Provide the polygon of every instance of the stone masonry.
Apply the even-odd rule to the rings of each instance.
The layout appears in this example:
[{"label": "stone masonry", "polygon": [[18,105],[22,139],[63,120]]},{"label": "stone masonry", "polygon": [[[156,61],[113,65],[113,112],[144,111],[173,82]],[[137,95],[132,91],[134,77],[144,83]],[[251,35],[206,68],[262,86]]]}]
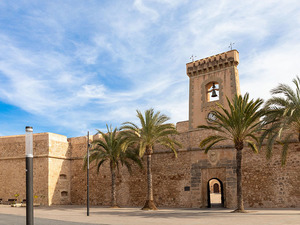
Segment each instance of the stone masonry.
[{"label": "stone masonry", "polygon": [[[198,136],[197,131],[189,132],[181,132],[178,137],[184,144],[184,148],[178,150],[177,159],[169,150],[156,148],[153,158],[153,174],[154,196],[155,201],[159,207],[179,207],[198,208],[207,206],[207,187],[209,179],[216,178],[223,182],[224,206],[232,209],[236,203],[235,149],[229,146],[221,146],[206,154],[201,149],[189,147],[191,136]],[[86,153],[87,137],[70,138],[66,143],[66,137],[49,133],[34,134],[34,194],[39,197],[34,200],[44,205],[61,204],[86,204],[86,172],[83,168],[83,157]],[[245,149],[243,155],[243,187],[246,207],[300,207],[299,179],[300,144],[292,143],[289,152],[287,164],[284,168],[280,166],[280,149],[276,146],[274,155],[270,161],[266,160],[264,149],[258,154],[252,153],[250,149]],[[25,199],[25,178],[24,135],[19,136],[1,137],[0,142],[1,157],[0,162],[1,167],[0,180],[0,199],[14,198],[14,194],[20,194],[19,200]],[[120,169],[117,178],[117,197],[119,206],[142,206],[146,196],[146,172],[135,165],[131,176],[125,168]],[[111,179],[108,165],[104,165],[99,174],[92,163],[90,179],[90,200],[92,205],[101,205],[108,206],[110,202],[110,193]],[[49,139],[53,139],[49,147]],[[57,156],[53,155],[56,150]]]},{"label": "stone masonry", "polygon": [[[34,193],[32,193],[38,197],[33,200],[43,205],[60,204],[70,204],[70,163],[68,153],[69,152],[67,138],[61,135],[49,133],[43,133],[39,134],[34,134],[33,139],[34,143],[33,148],[34,160],[33,158],[34,178]],[[0,197],[5,201],[8,199],[13,199],[15,194],[19,194],[19,202],[26,198],[25,185],[26,181],[25,170],[25,135],[18,135],[16,136],[0,137]],[[61,197],[61,192],[67,192],[67,196]]]},{"label": "stone masonry", "polygon": [[[190,108],[189,121],[178,122],[176,126],[179,133],[175,138],[184,145],[178,152],[177,159],[171,151],[160,146],[155,146],[152,161],[154,200],[158,207],[179,207],[194,208],[207,207],[209,203],[209,181],[216,178],[221,184],[224,207],[231,208],[236,207],[236,173],[235,150],[230,142],[225,142],[211,150],[206,154],[198,146],[201,140],[212,133],[200,130],[196,127],[201,124],[207,124],[207,113],[213,109],[213,102],[207,102],[206,84],[216,82],[219,86],[219,103],[224,102],[226,96],[232,97],[235,93],[239,93],[239,85],[237,68],[238,62],[238,53],[234,50],[187,64],[187,74],[190,79]],[[39,196],[34,201],[43,205],[76,204],[86,204],[86,172],[83,168],[83,158],[86,154],[87,144],[87,137],[68,138],[62,135],[50,133],[34,134],[34,195]],[[264,147],[257,155],[247,148],[243,149],[243,159],[242,163],[244,203],[246,207],[276,208],[293,207],[300,207],[300,145],[296,140],[290,145],[286,167],[282,167],[280,163],[281,146],[275,146],[273,157],[269,160],[266,159]],[[19,201],[25,199],[25,135],[0,137],[0,198],[4,201],[13,198],[15,194],[19,194]],[[117,175],[117,201],[120,206],[143,206],[146,196],[146,164],[144,161],[144,169],[139,169],[135,164],[131,176],[125,168],[121,168]],[[110,206],[111,177],[108,163],[97,174],[96,164],[91,164],[90,171],[90,204],[95,205]],[[99,137],[95,135],[90,137],[90,141]]]}]

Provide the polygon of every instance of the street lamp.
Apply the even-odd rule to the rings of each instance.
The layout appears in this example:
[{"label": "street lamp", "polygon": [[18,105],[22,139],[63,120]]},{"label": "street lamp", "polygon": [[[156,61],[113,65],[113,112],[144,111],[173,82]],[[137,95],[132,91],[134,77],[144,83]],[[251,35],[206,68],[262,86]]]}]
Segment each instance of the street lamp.
[{"label": "street lamp", "polygon": [[32,225],[34,224],[33,219],[33,128],[29,126],[26,126],[25,131],[26,131],[25,140],[25,144],[26,164],[26,225]]},{"label": "street lamp", "polygon": [[89,216],[90,212],[89,214],[90,209],[89,198],[89,149],[90,145],[89,140],[89,132],[88,130],[87,137],[87,216]]}]

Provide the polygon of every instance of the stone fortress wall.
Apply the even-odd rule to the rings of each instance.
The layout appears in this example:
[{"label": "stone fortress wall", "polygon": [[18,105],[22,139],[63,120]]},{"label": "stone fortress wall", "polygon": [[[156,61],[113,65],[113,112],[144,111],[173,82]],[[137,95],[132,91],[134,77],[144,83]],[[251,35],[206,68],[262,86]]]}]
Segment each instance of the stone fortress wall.
[{"label": "stone fortress wall", "polygon": [[[156,146],[152,162],[154,194],[154,199],[158,207],[183,207],[192,208],[207,207],[207,186],[210,179],[216,178],[222,182],[224,198],[224,206],[228,208],[235,208],[236,198],[235,151],[233,146],[227,145],[218,146],[207,154],[197,147],[202,135],[200,129],[192,131],[182,131],[176,138],[183,143],[183,148],[178,150],[178,155],[177,159],[174,154],[167,150]],[[83,158],[86,153],[87,137],[67,138],[63,136],[50,133],[34,134],[34,194],[39,197],[34,201],[45,205],[72,204],[79,205],[86,204],[86,172],[83,168]],[[279,207],[300,207],[300,170],[300,143],[291,143],[286,167],[280,167],[280,146],[276,146],[272,160],[266,160],[264,149],[258,154],[252,153],[251,149],[245,149],[243,153],[243,186],[245,207],[264,207],[268,208]],[[15,196],[16,192],[20,195],[19,199],[25,199],[25,139],[24,135],[0,137],[0,196],[4,201]],[[117,177],[117,197],[119,206],[142,206],[146,197],[146,172],[133,165],[133,175],[129,174],[126,168],[121,168]],[[95,164],[91,164],[90,171],[90,201],[92,205],[110,206],[110,193],[111,179],[108,163],[97,173]]]},{"label": "stone fortress wall", "polygon": [[[213,82],[218,84],[219,102],[224,104],[226,96],[231,97],[236,93],[240,93],[237,67],[239,60],[238,52],[234,50],[193,62],[187,64],[187,74],[190,78],[189,121],[178,122],[176,126],[179,134],[174,137],[184,145],[178,152],[177,159],[171,151],[156,145],[152,160],[152,165],[154,196],[154,201],[158,207],[175,207],[198,208],[208,206],[209,192],[209,181],[214,178],[220,181],[225,207],[233,209],[236,205],[236,172],[235,150],[230,142],[224,142],[205,154],[198,146],[201,140],[212,133],[198,129],[198,125],[207,123],[207,115],[213,108],[214,102],[208,102],[207,90]],[[39,196],[35,201],[44,205],[74,204],[79,205],[86,204],[86,172],[83,168],[83,159],[87,149],[87,137],[68,138],[62,135],[50,133],[34,134],[34,195]],[[300,207],[300,143],[296,142],[290,144],[289,152],[286,166],[281,168],[280,155],[281,150],[279,145],[274,147],[274,154],[271,160],[266,160],[264,148],[257,155],[247,148],[243,149],[243,190],[245,207],[260,207],[269,208]],[[4,201],[13,198],[15,194],[19,194],[19,200],[25,199],[25,135],[0,137],[0,198]],[[142,206],[146,199],[146,172],[133,165],[133,174],[129,174],[126,168],[121,168],[117,176],[117,198],[119,206]],[[90,204],[95,205],[109,206],[111,195],[111,178],[108,164],[103,165],[98,175],[95,164],[90,165]],[[96,135],[90,137],[90,141],[100,137]]]},{"label": "stone fortress wall", "polygon": [[[70,174],[71,174],[68,157],[69,152],[67,138],[61,135],[50,133],[41,133],[39,134],[34,134],[33,139],[34,143],[33,148],[33,153],[34,157],[33,161],[34,173],[34,195],[38,197],[34,201],[43,205],[60,204],[70,204]],[[26,198],[25,186],[26,182],[25,165],[25,135],[0,137],[0,198],[4,201],[15,198],[14,194],[19,194],[18,200],[21,201]],[[68,194],[62,198],[60,196],[61,192],[67,192]]]},{"label": "stone fortress wall", "polygon": [[[183,148],[178,150],[178,156],[176,159],[173,153],[164,149],[155,148],[156,153],[153,155],[152,166],[153,177],[154,199],[156,203],[159,207],[183,207],[192,208],[207,207],[207,186],[210,179],[216,178],[222,181],[225,201],[224,204],[226,208],[235,208],[236,202],[235,148],[227,143],[212,150],[207,154],[202,150],[197,147],[190,146],[198,146],[202,135],[200,130],[181,132],[176,138],[183,143]],[[300,181],[300,175],[299,171],[300,167],[300,143],[291,143],[286,167],[281,167],[280,154],[280,146],[276,146],[274,150],[274,154],[271,160],[266,160],[264,148],[259,154],[254,154],[251,149],[245,148],[243,154],[243,186],[245,207],[262,207],[266,208],[287,207],[300,207],[300,193],[299,189]],[[146,197],[146,175],[145,170],[141,170],[135,166],[131,177],[124,167],[121,169],[117,180],[117,192],[118,204],[121,206],[142,206]],[[97,175],[95,165],[91,167],[92,181],[90,185],[91,191],[91,200],[92,204],[109,206],[110,202],[110,172],[107,164]],[[86,200],[86,173],[82,172],[82,158],[77,158],[72,160],[71,165],[73,174],[72,177],[72,204],[85,204]],[[83,156],[86,152],[86,148],[81,148],[87,140],[86,137],[74,138],[81,141],[81,145],[77,142],[76,152],[80,152]]]}]

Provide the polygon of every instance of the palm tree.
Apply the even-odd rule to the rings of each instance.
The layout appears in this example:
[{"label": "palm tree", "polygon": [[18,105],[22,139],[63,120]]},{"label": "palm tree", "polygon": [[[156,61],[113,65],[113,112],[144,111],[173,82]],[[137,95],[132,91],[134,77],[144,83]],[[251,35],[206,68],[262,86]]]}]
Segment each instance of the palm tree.
[{"label": "palm tree", "polygon": [[[119,164],[125,165],[131,174],[131,165],[129,161],[130,160],[138,164],[141,169],[142,167],[142,162],[139,156],[138,157],[138,152],[133,149],[128,147],[124,150],[124,139],[120,131],[119,133],[116,127],[113,131],[111,126],[110,129],[106,124],[107,128],[107,133],[103,133],[99,129],[97,133],[102,135],[101,139],[98,139],[92,142],[92,149],[90,152],[90,163],[96,160],[98,174],[101,166],[107,161],[109,162],[111,175],[112,188],[111,191],[111,207],[117,207],[116,190],[116,170],[119,170]],[[84,167],[86,167],[87,161],[87,156],[85,156],[84,161]]]},{"label": "palm tree", "polygon": [[246,143],[256,154],[258,151],[256,144],[259,141],[255,134],[262,128],[262,122],[260,119],[264,114],[264,110],[259,108],[263,103],[263,99],[251,100],[249,102],[249,95],[247,92],[244,97],[236,95],[231,102],[227,97],[229,111],[221,105],[217,103],[217,109],[213,112],[216,118],[209,126],[203,125],[198,127],[200,128],[215,131],[217,134],[209,136],[201,141],[199,146],[203,148],[204,146],[206,154],[216,143],[227,140],[232,141],[236,150],[236,161],[237,167],[236,166],[237,181],[237,208],[234,212],[244,212],[242,185],[242,151]]},{"label": "palm tree", "polygon": [[268,138],[266,143],[267,147],[267,158],[270,158],[272,155],[272,151],[274,143],[278,143],[282,145],[281,164],[285,166],[288,150],[288,146],[292,139],[295,133],[297,134],[299,143],[300,141],[300,80],[298,76],[292,80],[296,87],[295,91],[289,86],[285,84],[280,84],[275,88],[271,90],[272,97],[266,102],[265,106],[267,113],[264,119],[265,123],[269,125],[268,129],[264,131],[260,139],[260,145],[262,145],[264,139]]},{"label": "palm tree", "polygon": [[153,198],[152,176],[151,169],[151,155],[153,154],[154,146],[155,144],[159,144],[167,147],[171,149],[177,158],[177,154],[175,146],[181,146],[181,144],[169,136],[178,133],[173,123],[164,123],[169,120],[169,117],[159,112],[154,113],[154,109],[150,109],[145,111],[144,115],[137,109],[137,116],[141,124],[141,129],[136,124],[129,122],[125,122],[121,128],[121,130],[124,130],[124,136],[126,136],[126,140],[127,144],[136,144],[139,149],[139,154],[141,158],[145,153],[147,157],[147,199],[145,204],[142,210],[155,210],[157,209],[154,203]]}]

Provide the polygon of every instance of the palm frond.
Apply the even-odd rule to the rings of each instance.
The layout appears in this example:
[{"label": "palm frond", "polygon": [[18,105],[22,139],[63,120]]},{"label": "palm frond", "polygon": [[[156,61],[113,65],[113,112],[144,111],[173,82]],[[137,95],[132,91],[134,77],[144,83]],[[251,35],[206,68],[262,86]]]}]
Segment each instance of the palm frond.
[{"label": "palm frond", "polygon": [[205,147],[205,153],[213,146],[220,141],[229,140],[233,141],[235,143],[242,143],[246,141],[253,150],[258,151],[255,143],[259,143],[259,138],[255,135],[258,135],[255,133],[263,129],[264,125],[263,121],[261,119],[265,114],[265,109],[262,108],[263,100],[261,99],[249,99],[249,94],[247,93],[243,96],[237,95],[231,100],[228,98],[226,98],[228,108],[218,103],[213,112],[217,119],[210,125],[201,125],[197,127],[204,129],[215,131],[217,134],[211,135],[200,142],[200,147]]},{"label": "palm frond", "polygon": [[278,133],[270,133],[267,141],[266,151],[266,155],[267,159],[270,159],[272,156],[272,151],[274,143],[275,143],[278,136]]},{"label": "palm frond", "polygon": [[287,149],[288,142],[284,141],[290,136],[284,137],[285,131],[297,133],[299,132],[300,120],[300,80],[298,76],[292,81],[296,87],[295,91],[288,85],[284,84],[280,84],[275,88],[271,90],[272,97],[266,102],[265,106],[267,113],[264,119],[264,123],[269,125],[270,127],[263,133],[263,137],[261,139],[267,138],[271,139],[267,142],[268,146],[267,147],[268,157],[270,157],[273,143],[277,140],[278,143],[282,143],[282,164],[285,164]]},{"label": "palm frond", "polygon": [[210,136],[204,139],[200,142],[199,147],[204,148],[205,148],[205,153],[207,153],[207,152],[212,146],[221,141],[227,140],[227,138],[222,136],[216,135],[212,135],[214,136]]},{"label": "palm frond", "polygon": [[[137,156],[135,160],[133,157],[133,154],[126,153],[127,148],[131,147],[133,142],[132,143],[131,139],[136,136],[133,131],[127,132],[119,132],[117,128],[112,128],[112,126],[106,125],[107,133],[97,130],[100,135],[101,133],[101,138],[93,141],[92,144],[92,148],[90,152],[89,162],[92,163],[96,161],[98,173],[101,166],[105,161],[109,161],[111,169],[117,168],[118,172],[120,165],[118,164],[125,162],[127,158],[132,159],[133,162],[137,162],[140,167],[140,163]],[[87,165],[87,155],[84,158],[84,169]]]},{"label": "palm frond", "polygon": [[137,125],[131,122],[126,122],[122,123],[122,125],[120,129],[121,130],[128,130],[126,129],[133,130],[138,130],[139,129]]},{"label": "palm frond", "polygon": [[247,142],[249,147],[253,150],[254,153],[258,153],[258,149],[256,145],[253,141],[247,140],[245,141]]},{"label": "palm frond", "polygon": [[259,138],[255,135],[253,133],[249,133],[245,135],[245,137],[249,137],[253,139],[253,141],[254,139],[256,143],[259,143]]},{"label": "palm frond", "polygon": [[208,130],[212,130],[220,132],[224,132],[222,129],[222,127],[216,126],[211,126],[203,125],[199,125],[198,128]]},{"label": "palm frond", "polygon": [[[166,123],[170,118],[163,114],[162,115],[159,111],[155,113],[153,108],[152,108],[145,111],[143,115],[141,111],[137,110],[137,116],[139,119],[140,127],[132,123],[126,122],[122,127],[123,132],[124,140],[123,146],[136,145],[139,149],[139,156],[142,157],[148,147],[152,149],[155,143],[159,143],[164,144],[173,150],[174,154],[176,151],[175,146],[179,144],[170,136],[178,134],[175,125],[170,123]],[[169,139],[165,139],[165,137],[169,137]]]},{"label": "palm frond", "polygon": [[104,159],[100,161],[97,165],[97,173],[99,173],[101,165],[107,160]]},{"label": "palm frond", "polygon": [[208,151],[208,150],[212,149],[210,148],[212,147],[219,142],[226,140],[228,139],[224,138],[221,137],[221,138],[215,140],[210,142],[210,144],[206,145],[205,149],[204,153],[205,152],[206,155]]}]

